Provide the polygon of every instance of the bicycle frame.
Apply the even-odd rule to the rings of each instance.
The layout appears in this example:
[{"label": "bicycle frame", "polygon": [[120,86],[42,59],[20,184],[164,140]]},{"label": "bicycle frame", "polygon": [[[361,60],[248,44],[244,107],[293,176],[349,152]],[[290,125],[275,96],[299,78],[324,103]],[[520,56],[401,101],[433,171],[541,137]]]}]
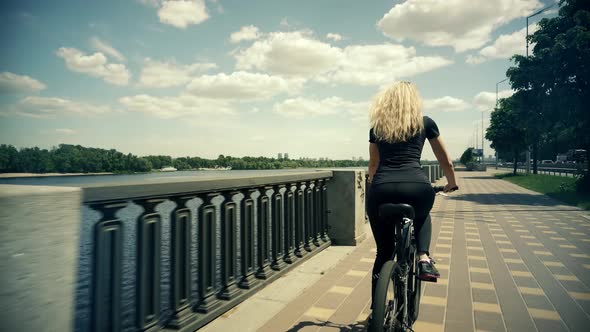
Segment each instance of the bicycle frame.
[{"label": "bicycle frame", "polygon": [[[386,217],[395,218],[394,223],[394,247],[392,255],[385,263],[381,269],[373,298],[374,317],[375,321],[369,325],[370,332],[382,332],[384,327],[388,330],[392,327],[396,332],[403,331],[412,331],[412,325],[417,319],[419,314],[420,298],[422,290],[421,281],[417,277],[417,256],[416,239],[413,230],[413,220],[409,218],[396,216],[390,212]],[[393,285],[393,299],[389,300],[388,296],[390,285]],[[432,188],[437,193],[443,191],[443,186]],[[448,191],[459,190],[456,186]]]},{"label": "bicycle frame", "polygon": [[408,218],[404,217],[401,223],[397,223],[395,229],[396,237],[394,253],[394,256],[397,256],[397,262],[400,267],[401,273],[394,277],[398,278],[401,290],[395,293],[398,297],[398,301],[401,305],[394,317],[398,317],[401,310],[403,310],[403,325],[410,326],[408,312],[409,299],[408,298],[408,277],[411,277],[410,266],[413,266],[410,261],[411,257],[410,251],[411,239],[411,232],[413,225],[413,220]]}]

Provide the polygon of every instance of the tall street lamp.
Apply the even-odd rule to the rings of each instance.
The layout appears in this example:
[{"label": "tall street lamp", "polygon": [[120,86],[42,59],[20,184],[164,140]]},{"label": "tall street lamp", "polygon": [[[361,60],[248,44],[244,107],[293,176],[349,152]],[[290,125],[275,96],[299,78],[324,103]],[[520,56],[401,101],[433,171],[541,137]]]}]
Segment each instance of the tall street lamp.
[{"label": "tall street lamp", "polygon": [[499,84],[508,80],[508,78],[506,78],[496,83],[496,106],[495,106],[497,109],[498,105],[499,98],[498,95],[499,93],[498,88]]},{"label": "tall street lamp", "polygon": [[[529,19],[544,12],[545,11],[555,6],[558,3],[553,3],[553,4],[543,8],[536,12],[526,17],[526,56],[528,60],[529,54],[529,38],[528,40],[529,35],[528,31],[529,23],[528,24]],[[530,157],[531,159],[530,152],[530,145],[526,152],[526,173],[530,175]]]},{"label": "tall street lamp", "polygon": [[529,38],[528,28],[529,24],[528,23],[529,18],[531,18],[542,13],[558,4],[556,3],[553,4],[543,8],[540,10],[526,17],[526,55],[527,59],[529,55],[528,52],[529,47],[528,36]]},{"label": "tall street lamp", "polygon": [[[499,95],[498,88],[499,84],[508,80],[508,78],[506,78],[496,83],[496,98],[495,109],[499,108],[498,107],[499,98],[498,93]],[[496,156],[495,160],[496,164],[496,170],[498,166],[498,151],[496,151]]]},{"label": "tall street lamp", "polygon": [[[493,110],[493,108],[491,108],[481,111],[481,150],[482,156],[481,163],[484,164],[485,162],[484,157],[485,159],[484,136],[485,138],[484,123],[484,113]],[[496,164],[497,162],[497,151],[496,153]]]}]

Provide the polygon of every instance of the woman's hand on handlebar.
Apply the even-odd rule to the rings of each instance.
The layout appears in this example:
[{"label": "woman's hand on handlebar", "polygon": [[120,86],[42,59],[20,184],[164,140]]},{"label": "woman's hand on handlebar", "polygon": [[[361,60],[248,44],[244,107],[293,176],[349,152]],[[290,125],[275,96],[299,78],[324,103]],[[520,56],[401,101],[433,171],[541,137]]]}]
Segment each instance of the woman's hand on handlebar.
[{"label": "woman's hand on handlebar", "polygon": [[460,188],[455,184],[449,184],[449,183],[444,186],[444,192],[446,193],[458,190]]}]

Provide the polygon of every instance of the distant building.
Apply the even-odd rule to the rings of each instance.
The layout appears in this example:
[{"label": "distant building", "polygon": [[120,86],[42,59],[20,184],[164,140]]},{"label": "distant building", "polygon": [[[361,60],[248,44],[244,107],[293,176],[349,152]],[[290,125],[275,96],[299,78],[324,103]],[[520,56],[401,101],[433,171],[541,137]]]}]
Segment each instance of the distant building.
[{"label": "distant building", "polygon": [[282,153],[278,153],[278,158],[279,160],[283,159],[283,154]]},{"label": "distant building", "polygon": [[353,156],[352,159],[352,161],[356,161],[356,157]]},{"label": "distant building", "polygon": [[284,158],[285,160],[289,160],[289,154],[288,153],[284,153]]},{"label": "distant building", "polygon": [[363,157],[361,156],[362,157],[358,157],[358,161],[362,161],[360,162],[364,161]]}]

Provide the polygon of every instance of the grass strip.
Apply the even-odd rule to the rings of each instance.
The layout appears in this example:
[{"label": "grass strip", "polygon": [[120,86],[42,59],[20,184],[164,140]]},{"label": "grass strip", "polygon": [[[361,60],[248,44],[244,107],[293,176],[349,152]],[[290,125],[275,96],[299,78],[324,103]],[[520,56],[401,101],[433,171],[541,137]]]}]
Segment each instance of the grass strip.
[{"label": "grass strip", "polygon": [[558,176],[534,174],[521,174],[504,173],[500,174],[496,174],[495,177],[505,180],[520,186],[546,195],[570,205],[576,206],[590,211],[590,194],[576,192],[575,187],[576,178],[571,178]]}]

